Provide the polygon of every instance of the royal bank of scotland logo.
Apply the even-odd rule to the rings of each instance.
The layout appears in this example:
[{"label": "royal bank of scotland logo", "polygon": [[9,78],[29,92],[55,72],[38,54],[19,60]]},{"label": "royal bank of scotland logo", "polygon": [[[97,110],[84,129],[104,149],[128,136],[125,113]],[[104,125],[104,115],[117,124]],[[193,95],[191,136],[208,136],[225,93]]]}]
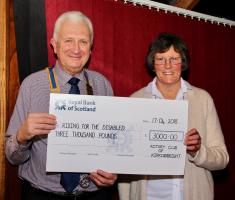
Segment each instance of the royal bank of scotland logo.
[{"label": "royal bank of scotland logo", "polygon": [[55,110],[66,110],[66,100],[57,100],[55,103]]}]

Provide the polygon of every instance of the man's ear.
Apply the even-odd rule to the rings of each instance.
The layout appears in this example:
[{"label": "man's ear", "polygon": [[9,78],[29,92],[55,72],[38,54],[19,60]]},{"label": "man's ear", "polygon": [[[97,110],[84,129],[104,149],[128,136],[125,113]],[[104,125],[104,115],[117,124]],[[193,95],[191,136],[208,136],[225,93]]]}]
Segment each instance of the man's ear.
[{"label": "man's ear", "polygon": [[55,54],[56,54],[56,47],[57,43],[55,39],[53,37],[50,41],[51,47],[52,47]]}]

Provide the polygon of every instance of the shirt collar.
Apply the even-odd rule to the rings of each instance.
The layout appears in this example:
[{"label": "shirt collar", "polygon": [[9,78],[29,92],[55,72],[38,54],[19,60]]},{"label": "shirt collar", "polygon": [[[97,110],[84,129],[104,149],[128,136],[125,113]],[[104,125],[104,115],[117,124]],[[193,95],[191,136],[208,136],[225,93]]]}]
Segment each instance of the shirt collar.
[{"label": "shirt collar", "polygon": [[[164,98],[161,93],[156,86],[157,77],[155,77],[152,82],[149,83],[147,87],[147,90],[151,92],[153,96],[153,98],[160,99],[164,99]],[[177,100],[184,99],[185,94],[189,91],[187,90],[192,90],[192,86],[186,81],[181,78],[181,87],[177,94],[176,99]]]},{"label": "shirt collar", "polygon": [[83,81],[85,79],[84,74],[84,70],[82,70],[82,72],[73,76],[72,76],[63,70],[61,66],[60,68],[59,62],[58,64],[58,61],[57,61],[54,67],[54,68],[56,75],[58,78],[59,85],[62,86],[66,85],[68,82],[72,77],[76,77],[77,78],[81,80],[79,81]]}]

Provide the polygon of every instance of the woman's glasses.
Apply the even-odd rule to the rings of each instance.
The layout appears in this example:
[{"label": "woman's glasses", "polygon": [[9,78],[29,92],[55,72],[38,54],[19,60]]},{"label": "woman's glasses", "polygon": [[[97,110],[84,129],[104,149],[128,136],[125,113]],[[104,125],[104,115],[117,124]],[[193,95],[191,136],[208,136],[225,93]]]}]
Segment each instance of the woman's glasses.
[{"label": "woman's glasses", "polygon": [[181,57],[172,57],[168,58],[160,57],[159,58],[155,58],[154,63],[154,64],[159,65],[164,65],[168,63],[168,62],[172,65],[177,65],[181,63],[182,61]]}]

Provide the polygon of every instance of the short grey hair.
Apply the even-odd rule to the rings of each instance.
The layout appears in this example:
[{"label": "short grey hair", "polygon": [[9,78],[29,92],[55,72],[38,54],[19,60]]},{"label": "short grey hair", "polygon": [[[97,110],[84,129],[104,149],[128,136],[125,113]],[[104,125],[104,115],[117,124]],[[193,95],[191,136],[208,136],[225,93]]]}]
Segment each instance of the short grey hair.
[{"label": "short grey hair", "polygon": [[58,37],[58,33],[60,29],[62,23],[66,20],[71,20],[77,22],[81,22],[81,21],[85,23],[86,24],[88,28],[90,33],[90,37],[91,45],[93,44],[93,39],[94,35],[93,30],[93,26],[91,20],[85,15],[82,12],[78,11],[69,11],[60,15],[57,19],[54,26],[53,37],[57,42]]}]

